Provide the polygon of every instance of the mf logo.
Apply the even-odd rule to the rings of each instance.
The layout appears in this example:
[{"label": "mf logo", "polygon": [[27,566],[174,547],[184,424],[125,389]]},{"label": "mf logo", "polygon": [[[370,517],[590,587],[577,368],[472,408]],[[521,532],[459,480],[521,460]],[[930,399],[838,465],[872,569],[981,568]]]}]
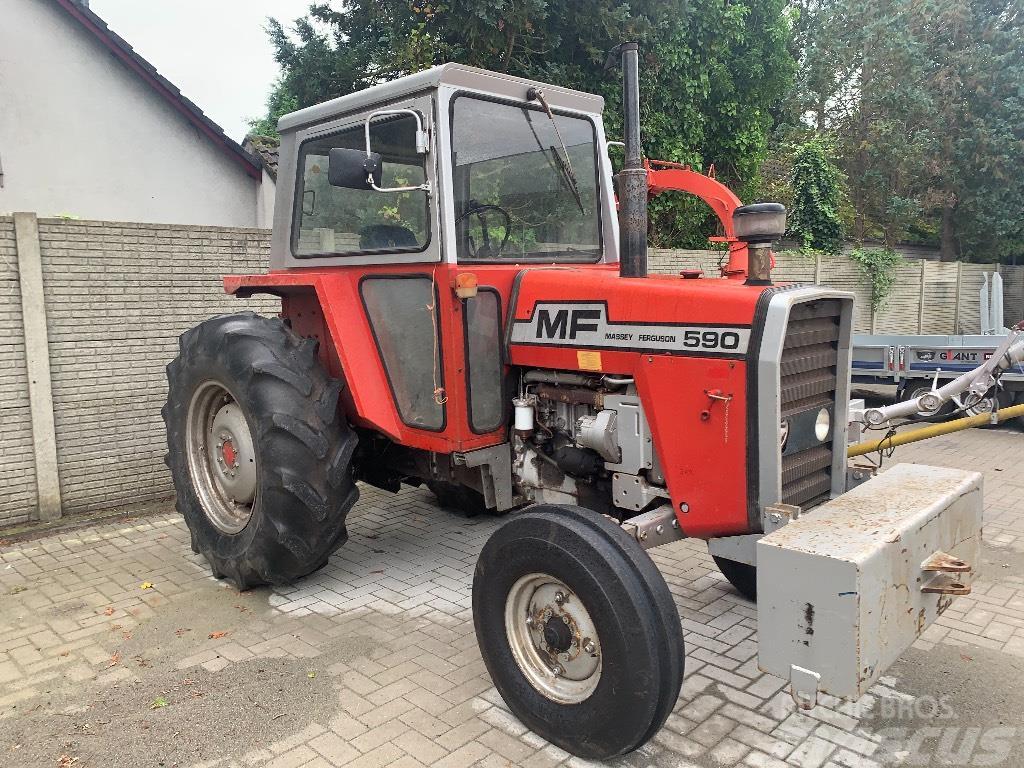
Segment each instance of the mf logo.
[{"label": "mf logo", "polygon": [[596,309],[561,309],[557,310],[539,309],[537,313],[537,319],[536,338],[563,339],[577,339],[577,333],[598,331],[598,322],[602,317],[601,311]]}]

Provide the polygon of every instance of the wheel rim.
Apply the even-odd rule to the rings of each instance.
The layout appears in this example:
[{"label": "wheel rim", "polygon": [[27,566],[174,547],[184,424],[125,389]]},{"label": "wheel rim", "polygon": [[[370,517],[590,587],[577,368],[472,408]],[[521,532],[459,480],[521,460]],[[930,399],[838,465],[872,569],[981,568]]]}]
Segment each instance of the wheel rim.
[{"label": "wheel rim", "polygon": [[187,450],[190,476],[207,518],[219,530],[228,534],[237,534],[245,528],[251,519],[257,491],[257,466],[254,445],[249,425],[236,399],[227,388],[217,382],[207,381],[197,388],[190,402],[187,420]]},{"label": "wheel rim", "polygon": [[532,573],[521,578],[511,587],[506,600],[505,619],[507,639],[516,662],[531,685],[548,699],[565,704],[574,704],[586,700],[596,688],[601,677],[602,651],[594,622],[580,598],[566,585],[555,577],[541,573]]}]

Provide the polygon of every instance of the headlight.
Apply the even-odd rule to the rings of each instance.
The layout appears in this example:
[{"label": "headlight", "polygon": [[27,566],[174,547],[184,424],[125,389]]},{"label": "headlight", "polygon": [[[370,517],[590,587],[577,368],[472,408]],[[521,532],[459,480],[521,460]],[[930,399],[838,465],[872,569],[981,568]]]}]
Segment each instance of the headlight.
[{"label": "headlight", "polygon": [[782,419],[780,423],[780,446],[784,451],[788,438],[790,429],[788,420]]},{"label": "headlight", "polygon": [[815,423],[815,435],[819,442],[823,442],[828,438],[830,431],[830,416],[829,412],[826,408],[822,408],[817,415]]}]

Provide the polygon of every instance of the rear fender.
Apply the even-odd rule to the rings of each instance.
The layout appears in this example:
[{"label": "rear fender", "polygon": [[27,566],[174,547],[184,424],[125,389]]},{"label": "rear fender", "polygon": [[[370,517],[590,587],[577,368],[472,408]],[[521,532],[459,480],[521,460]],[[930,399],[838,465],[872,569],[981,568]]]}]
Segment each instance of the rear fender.
[{"label": "rear fender", "polygon": [[260,293],[279,296],[282,300],[282,315],[299,335],[315,338],[320,341],[320,359],[332,376],[341,378],[347,383],[341,399],[350,423],[377,430],[395,441],[401,441],[403,427],[391,397],[389,383],[377,352],[372,332],[363,311],[356,281],[343,274],[309,273],[283,273],[246,276],[228,276],[224,278],[225,292],[242,299]]}]

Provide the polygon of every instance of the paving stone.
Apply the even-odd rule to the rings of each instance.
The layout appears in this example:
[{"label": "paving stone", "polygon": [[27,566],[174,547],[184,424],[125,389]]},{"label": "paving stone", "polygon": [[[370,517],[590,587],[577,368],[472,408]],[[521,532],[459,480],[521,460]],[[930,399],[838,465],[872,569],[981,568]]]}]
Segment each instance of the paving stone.
[{"label": "paving stone", "polygon": [[[321,674],[336,705],[315,722],[266,745],[239,745],[238,754],[202,763],[221,768],[238,764],[415,768],[419,766],[588,766],[532,733],[510,713],[488,677],[477,648],[469,604],[476,554],[501,520],[484,516],[468,521],[438,509],[425,490],[407,489],[392,495],[367,487],[349,519],[350,540],[321,570],[296,585],[270,589],[261,608],[242,614],[226,639],[207,640],[204,633],[155,643],[184,678],[197,666],[215,679],[260,657],[291,659]],[[0,724],[41,702],[58,681],[89,693],[146,680],[147,670],[111,662],[114,652],[179,601],[204,593],[233,606],[241,598],[210,576],[203,560],[192,553],[182,519],[169,511],[130,523],[103,524],[57,537],[0,548]],[[783,680],[759,672],[756,662],[756,608],[734,592],[715,568],[702,542],[685,541],[650,551],[680,607],[688,655],[682,693],[663,729],[640,751],[616,761],[621,768],[723,766],[754,768],[877,768],[878,735],[872,708],[879,697],[914,703],[891,676],[855,705],[827,697],[810,713],[797,711]],[[1024,579],[1012,569],[994,567],[976,581],[974,594],[960,599],[920,638],[923,645],[947,644],[1024,657]],[[1020,449],[1020,435],[999,431],[973,433],[944,447],[907,446],[901,459],[979,467],[986,471],[986,541],[1007,550],[1007,561],[1024,551],[1024,511],[1018,503],[1024,484],[985,467],[1002,460],[1008,434]],[[339,656],[326,653],[339,638],[374,637],[365,651]],[[153,590],[138,589],[148,579]]]}]

